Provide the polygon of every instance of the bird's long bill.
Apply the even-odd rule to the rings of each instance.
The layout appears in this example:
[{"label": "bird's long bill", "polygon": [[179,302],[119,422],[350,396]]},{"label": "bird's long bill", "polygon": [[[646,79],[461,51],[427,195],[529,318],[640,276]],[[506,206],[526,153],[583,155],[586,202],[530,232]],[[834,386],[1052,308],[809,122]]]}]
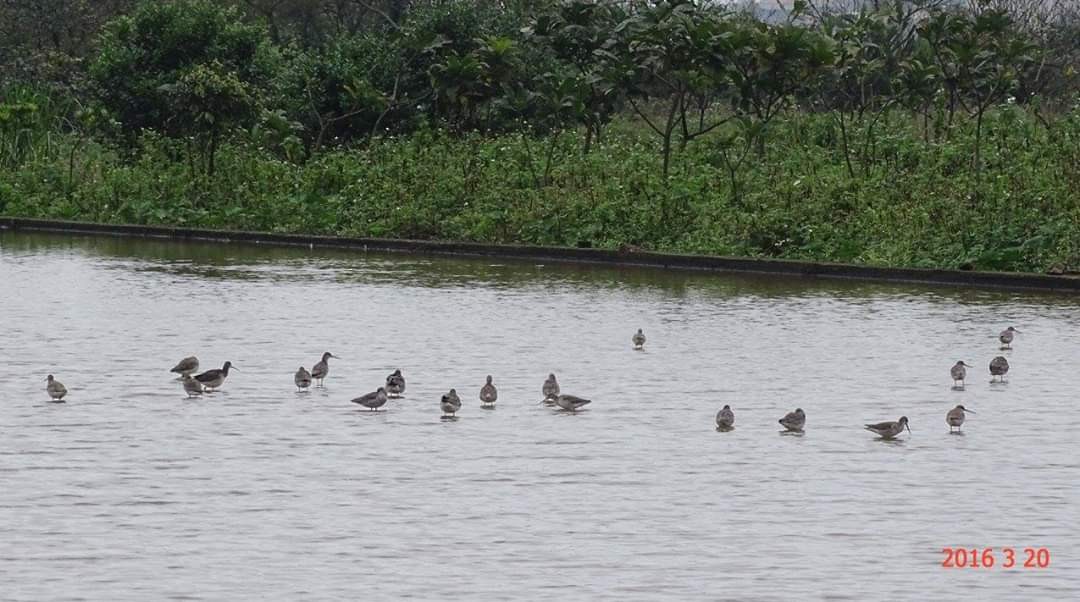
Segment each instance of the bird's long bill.
[{"label": "bird's long bill", "polygon": [[239,371],[239,369],[234,365],[230,365],[230,369]]},{"label": "bird's long bill", "polygon": [[910,434],[911,432],[911,430],[908,424],[905,424],[905,428],[907,429]]},{"label": "bird's long bill", "polygon": [[966,409],[963,411],[970,413],[977,413],[973,410],[964,408]]}]

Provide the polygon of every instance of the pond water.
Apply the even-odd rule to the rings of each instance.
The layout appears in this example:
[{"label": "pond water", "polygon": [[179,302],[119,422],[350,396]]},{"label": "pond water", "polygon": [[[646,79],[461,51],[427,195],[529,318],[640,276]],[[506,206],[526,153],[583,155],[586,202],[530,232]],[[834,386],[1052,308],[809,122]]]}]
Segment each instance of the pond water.
[{"label": "pond water", "polygon": [[[1078,411],[1080,304],[1071,296],[586,266],[2,232],[0,236],[0,543],[0,598],[7,600],[467,599],[482,600],[1076,599],[1080,594]],[[229,359],[237,366],[219,393],[188,401],[168,368],[190,353],[208,370]],[[407,378],[406,396],[371,414],[348,401],[379,386],[395,367]],[[594,400],[574,416],[537,404],[547,373],[556,373],[564,391]],[[323,388],[297,394],[291,378],[298,365],[311,366],[325,350],[338,354]],[[994,568],[942,568],[945,547],[994,548]],[[888,443],[861,429],[864,423],[896,419],[908,415],[912,432]],[[804,436],[781,435],[777,419],[798,406],[808,414]],[[465,402],[457,420],[441,420],[439,396],[453,386]],[[973,410],[960,435],[950,435],[944,413],[960,402]],[[973,365],[965,392],[951,390],[948,368],[960,358]],[[1002,353],[1012,364],[1007,385],[990,385],[987,364]],[[489,373],[500,390],[496,410],[481,410],[477,393]],[[65,404],[48,403],[44,380],[51,372],[70,389]],[[1049,550],[1048,568],[1021,568],[1024,547]],[[713,416],[726,403],[736,412],[736,429],[717,433]],[[1021,330],[1011,351],[999,352],[996,334],[1010,324]],[[633,352],[629,338],[639,326],[649,338],[644,351]],[[1017,567],[1003,569],[1005,546],[1016,549]]]}]

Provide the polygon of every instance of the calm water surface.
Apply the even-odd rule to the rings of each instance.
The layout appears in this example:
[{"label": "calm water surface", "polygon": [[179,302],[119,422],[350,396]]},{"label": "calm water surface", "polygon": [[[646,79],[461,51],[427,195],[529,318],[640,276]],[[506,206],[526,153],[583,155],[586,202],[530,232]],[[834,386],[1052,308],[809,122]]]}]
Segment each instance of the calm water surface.
[{"label": "calm water surface", "polygon": [[[9,600],[589,599],[656,600],[1077,599],[1080,594],[1080,459],[1077,454],[1080,308],[1075,297],[573,266],[6,233],[0,233],[0,599]],[[991,569],[942,569],[942,547],[1047,547],[1052,566],[1039,569]],[[238,368],[219,393],[188,402],[167,369],[187,354],[197,354],[206,370],[230,359]],[[375,389],[395,367],[408,378],[407,396],[376,415],[359,410],[348,399]],[[594,399],[586,412],[569,416],[536,404],[546,373],[556,372],[564,391]],[[999,352],[995,334],[1009,324],[1019,327],[1008,385],[990,385],[987,364]],[[328,350],[338,355],[323,389],[297,395],[291,374]],[[893,443],[876,440],[861,424],[910,416],[912,433]],[[781,436],[776,420],[799,405],[808,415],[806,436]],[[457,421],[440,421],[438,398],[454,386],[466,403]],[[943,415],[958,402],[976,410],[960,435],[950,435]],[[966,392],[953,392],[947,369],[960,358],[974,365]],[[51,372],[69,388],[68,404],[48,404],[43,379]],[[497,410],[480,410],[477,394],[488,373],[500,388]],[[736,430],[716,433],[713,415],[726,402],[736,411]],[[630,336],[640,326],[649,338],[645,352],[631,351]]]}]

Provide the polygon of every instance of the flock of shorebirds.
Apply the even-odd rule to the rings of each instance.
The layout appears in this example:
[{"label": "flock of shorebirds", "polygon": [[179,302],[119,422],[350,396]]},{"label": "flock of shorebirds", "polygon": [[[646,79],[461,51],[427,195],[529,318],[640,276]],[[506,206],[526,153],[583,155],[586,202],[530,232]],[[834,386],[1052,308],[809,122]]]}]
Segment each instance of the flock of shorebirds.
[{"label": "flock of shorebirds", "polygon": [[[220,368],[198,373],[200,363],[196,356],[189,356],[179,361],[170,371],[179,375],[188,398],[193,398],[215,391],[223,385],[231,370],[237,370],[229,360]],[[399,369],[388,375],[384,386],[350,401],[373,411],[378,411],[390,399],[403,397],[406,387],[405,378]],[[548,375],[542,386],[543,399],[539,402],[573,413],[590,403],[589,399],[562,393],[554,373]],[[302,366],[294,373],[294,383],[298,391],[305,391],[314,385],[320,388],[329,372],[329,359],[341,359],[326,351],[310,371]],[[902,416],[897,420],[864,425],[865,429],[886,440],[893,439],[906,429],[910,433],[907,416]],[[788,432],[802,433],[806,423],[806,413],[799,407],[777,421]],[[453,418],[463,405],[456,389],[452,388],[439,399],[444,418]],[[991,383],[1004,382],[1010,367],[1007,359],[1000,355],[993,358],[989,364]],[[968,412],[976,413],[960,404],[946,413],[946,420],[951,432],[959,432]],[[478,392],[482,407],[492,408],[499,397],[491,375]],[[724,405],[715,418],[717,430],[724,432],[734,429],[735,415],[729,405]],[[950,370],[954,390],[964,390],[967,368],[974,367],[958,360]],[[52,401],[61,403],[68,392],[65,386],[49,374],[46,389]],[[1014,335],[1020,332],[1011,326],[998,335],[1002,350],[1010,350]],[[634,350],[643,350],[647,339],[640,327],[631,339]]]}]

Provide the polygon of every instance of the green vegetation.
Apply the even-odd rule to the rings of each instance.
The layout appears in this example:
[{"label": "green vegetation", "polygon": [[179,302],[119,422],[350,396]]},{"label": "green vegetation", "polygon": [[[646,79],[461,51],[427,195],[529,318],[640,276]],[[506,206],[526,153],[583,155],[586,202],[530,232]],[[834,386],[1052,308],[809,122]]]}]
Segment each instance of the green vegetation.
[{"label": "green vegetation", "polygon": [[206,0],[115,4],[116,15],[83,15],[94,35],[62,37],[50,49],[21,49],[36,60],[0,61],[0,213],[17,216],[291,232],[614,248],[629,246],[668,251],[843,261],[882,265],[1071,272],[1080,270],[1080,102],[1077,95],[1080,20],[1066,12],[1047,13],[1041,22],[986,1],[969,10],[947,9],[927,0],[884,2],[877,8],[828,13],[796,1],[793,12],[770,22],[708,2],[623,2],[575,0],[492,3],[457,1],[347,3],[354,11],[289,19],[289,0],[224,7]]}]

